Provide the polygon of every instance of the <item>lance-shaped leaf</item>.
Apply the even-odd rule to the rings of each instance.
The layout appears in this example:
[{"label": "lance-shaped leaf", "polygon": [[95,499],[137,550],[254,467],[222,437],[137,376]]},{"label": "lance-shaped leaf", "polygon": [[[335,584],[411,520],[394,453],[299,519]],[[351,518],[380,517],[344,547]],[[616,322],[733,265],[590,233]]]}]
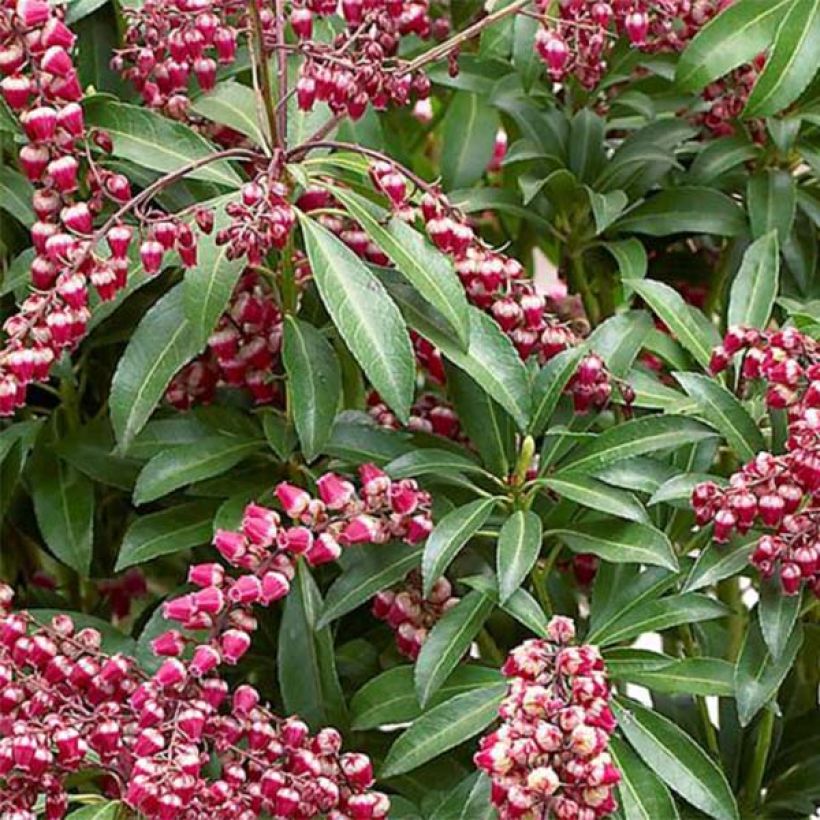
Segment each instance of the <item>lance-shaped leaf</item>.
[{"label": "lance-shaped leaf", "polygon": [[658,566],[673,570],[678,570],[678,563],[671,543],[665,533],[650,525],[632,522],[606,520],[608,521],[574,523],[571,529],[552,530],[550,534],[556,535],[575,552],[595,554],[607,561],[618,563],[638,563]]},{"label": "lance-shaped leaf", "polygon": [[403,422],[407,422],[414,391],[415,362],[409,336],[400,312],[381,284],[356,255],[329,231],[310,218],[299,214],[307,252],[316,284],[323,302],[346,344],[377,391]]},{"label": "lance-shaped leaf", "polygon": [[559,476],[538,480],[541,484],[559,495],[585,507],[632,521],[649,524],[649,519],[645,509],[638,499],[630,493],[611,486],[603,482],[585,475],[566,472]]},{"label": "lance-shaped leaf", "polygon": [[702,374],[676,372],[674,376],[689,396],[696,400],[700,411],[705,419],[724,436],[727,442],[743,461],[751,460],[758,452],[765,450],[765,443],[758,427],[745,408],[737,398],[719,383],[710,377]]},{"label": "lance-shaped leaf", "polygon": [[780,259],[777,232],[773,230],[753,242],[745,252],[740,269],[734,279],[731,288],[727,319],[728,326],[766,328],[778,292]]},{"label": "lance-shaped leaf", "polygon": [[632,747],[652,771],[689,803],[716,820],[738,820],[739,815],[735,798],[722,770],[691,737],[667,718],[635,703],[623,704],[616,701],[613,705],[620,729]]},{"label": "lance-shaped leaf", "polygon": [[130,566],[141,564],[163,555],[171,554],[209,542],[213,533],[213,522],[217,504],[212,501],[197,501],[172,507],[157,513],[137,518],[129,527],[125,534],[119,553],[115,571],[120,571]]},{"label": "lance-shaped leaf", "polygon": [[719,545],[712,543],[702,550],[691,570],[684,584],[682,592],[689,592],[711,586],[719,581],[739,573],[749,564],[749,557],[756,544],[757,536],[750,538],[737,538],[729,545]]},{"label": "lance-shaped leaf", "polygon": [[747,205],[753,238],[758,239],[775,229],[780,247],[784,249],[789,245],[796,212],[796,197],[797,189],[795,179],[787,170],[768,168],[749,177],[747,181]]},{"label": "lance-shaped leaf", "polygon": [[333,187],[333,194],[347,209],[351,215],[393,263],[401,274],[409,281],[420,295],[436,309],[455,332],[463,347],[467,348],[469,337],[468,305],[464,288],[456,274],[452,262],[432,245],[417,231],[395,216],[385,227],[382,222],[387,215],[385,211],[352,191]]},{"label": "lance-shaped leaf", "polygon": [[[388,670],[372,679],[355,694],[351,702],[352,729],[359,731],[376,728],[386,724],[397,724],[413,721],[422,714],[415,691],[412,665],[402,665]],[[456,668],[450,676],[432,697],[429,706],[434,707],[456,695],[504,682],[499,670],[486,667],[462,665]]]},{"label": "lance-shaped leaf", "polygon": [[211,91],[199,95],[192,101],[191,111],[216,123],[225,125],[236,131],[249,137],[259,146],[264,146],[267,133],[267,121],[259,119],[258,112],[262,104],[261,98],[254,89],[233,80],[227,80],[217,84]]},{"label": "lance-shaped leaf", "polygon": [[504,604],[520,586],[532,568],[540,553],[542,534],[542,524],[538,516],[533,512],[520,510],[513,513],[505,522],[500,531],[497,548],[497,571],[500,603]]},{"label": "lance-shaped leaf", "polygon": [[820,52],[820,0],[795,0],[785,10],[775,35],[774,43],[767,57],[766,62],[750,94],[743,113],[744,117],[771,116],[786,108],[802,93],[815,75],[818,67],[817,57]]},{"label": "lance-shaped leaf", "polygon": [[125,809],[124,803],[117,801],[105,801],[101,803],[95,803],[73,811],[67,816],[67,820],[116,820]]},{"label": "lance-shaped leaf", "polygon": [[422,552],[421,548],[413,548],[403,543],[363,547],[356,557],[344,570],[342,574],[331,586],[326,594],[323,611],[317,625],[320,629],[369,600],[379,592],[386,589],[406,576],[408,572],[420,564]]},{"label": "lance-shaped leaf", "polygon": [[459,90],[451,99],[442,126],[442,145],[441,168],[445,189],[450,190],[471,186],[483,175],[492,156],[498,124],[498,113],[495,107],[491,106],[484,96]]},{"label": "lance-shaped leaf", "polygon": [[464,455],[446,450],[432,449],[415,450],[403,455],[386,465],[385,470],[393,479],[397,480],[427,475],[440,475],[450,473],[459,473],[487,475],[486,471],[473,460]]},{"label": "lance-shaped leaf", "polygon": [[801,604],[801,595],[784,595],[780,582],[779,574],[761,581],[760,597],[758,611],[762,636],[774,660],[779,660],[788,643],[789,639],[797,621]]},{"label": "lance-shaped leaf", "polygon": [[496,719],[498,709],[506,691],[506,685],[502,683],[458,695],[423,714],[395,741],[389,752],[379,776],[383,780],[411,771],[478,734]]},{"label": "lance-shaped leaf", "polygon": [[622,777],[618,785],[621,807],[625,820],[678,820],[679,814],[672,796],[664,783],[651,768],[647,767],[624,741],[617,736],[610,738],[609,751]]},{"label": "lance-shaped leaf", "polygon": [[534,405],[531,426],[532,435],[539,435],[545,430],[565,388],[576,371],[579,364],[586,351],[585,345],[563,351],[548,361],[541,369],[535,378],[533,385],[533,395]]},{"label": "lance-shaped leaf", "polygon": [[688,45],[678,61],[676,72],[676,83],[683,91],[697,91],[705,86],[766,50],[773,38],[777,27],[792,0],[742,0],[730,5],[703,27]]},{"label": "lance-shaped leaf", "polygon": [[431,630],[420,652],[416,662],[414,679],[419,702],[424,708],[432,696],[444,682],[467,652],[472,642],[493,610],[493,601],[478,590],[469,593],[455,606],[447,611]]},{"label": "lance-shaped leaf", "polygon": [[186,317],[183,308],[183,287],[179,284],[161,298],[144,316],[130,340],[119,362],[113,378],[109,403],[111,420],[120,448],[125,451],[146,423],[174,375],[192,358],[200,352],[201,346],[198,334]]},{"label": "lance-shaped leaf", "polygon": [[277,665],[279,685],[284,705],[289,714],[299,714],[314,730],[327,725],[345,726],[347,720],[347,710],[336,669],[332,636],[329,627],[318,628],[317,623],[323,606],[320,593],[305,563],[300,561],[285,604],[279,631]]},{"label": "lance-shaped leaf", "polygon": [[762,634],[758,617],[753,617],[749,625],[735,670],[736,702],[738,715],[741,726],[748,726],[757,713],[774,699],[781,684],[792,667],[803,640],[802,626],[799,624],[792,630],[780,657],[776,659],[771,655]]},{"label": "lance-shaped leaf", "polygon": [[619,675],[624,681],[644,686],[659,693],[731,697],[735,695],[734,666],[723,659],[694,657],[677,660],[656,668],[636,670]]},{"label": "lance-shaped leaf", "polygon": [[677,340],[698,362],[704,369],[708,368],[712,349],[720,343],[720,338],[715,329],[702,313],[686,303],[678,293],[666,284],[651,280],[643,280],[631,283],[634,289],[642,299],[646,302],[669,329]]},{"label": "lance-shaped leaf", "polygon": [[450,512],[436,525],[427,540],[422,561],[422,569],[425,597],[429,595],[434,583],[445,571],[455,556],[485,523],[496,503],[495,498],[482,498],[469,503]]},{"label": "lance-shaped leaf", "polygon": [[588,347],[603,359],[609,372],[619,378],[625,378],[641,349],[653,324],[651,317],[646,311],[629,311],[609,318],[597,327],[588,339]]},{"label": "lance-shaped leaf", "polygon": [[491,575],[484,574],[462,578],[458,580],[473,589],[478,590],[498,604],[508,614],[534,634],[544,638],[548,638],[548,620],[542,608],[532,595],[522,587],[517,588],[504,603],[500,603],[497,579]]},{"label": "lance-shaped leaf", "polygon": [[714,430],[696,420],[680,416],[647,416],[612,427],[588,443],[575,450],[563,465],[560,475],[569,472],[594,473],[619,461],[699,442],[715,436]]},{"label": "lance-shaped leaf", "polygon": [[335,352],[323,335],[313,326],[292,316],[287,316],[285,321],[282,357],[285,369],[289,378],[294,422],[306,460],[311,461],[320,453],[330,436],[342,389],[340,368]]}]

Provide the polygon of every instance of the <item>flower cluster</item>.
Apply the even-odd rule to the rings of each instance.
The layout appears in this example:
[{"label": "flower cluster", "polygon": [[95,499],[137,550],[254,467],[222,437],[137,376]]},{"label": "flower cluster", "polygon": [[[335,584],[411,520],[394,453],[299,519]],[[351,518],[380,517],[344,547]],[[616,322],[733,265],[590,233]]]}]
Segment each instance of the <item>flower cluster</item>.
[{"label": "flower cluster", "polygon": [[386,818],[390,802],[385,795],[368,790],[373,780],[371,763],[363,753],[341,753],[341,735],[329,727],[311,737],[307,725],[296,717],[282,720],[265,708],[256,689],[243,684],[232,693],[223,679],[203,674],[177,658],[167,659],[151,678],[130,657],[102,653],[100,633],[93,629],[78,629],[69,615],[56,615],[49,624],[38,624],[28,612],[9,613],[13,594],[9,586],[0,588],[0,815],[18,820],[35,820],[38,798],[43,797],[46,820],[64,817],[68,808],[67,779],[79,771],[87,771],[110,794],[151,820],[250,819],[266,813],[278,817]]},{"label": "flower cluster", "polygon": [[[161,109],[170,116],[180,119],[186,116],[190,105],[189,80],[193,77],[199,87],[206,91],[214,87],[218,66],[232,64],[236,56],[239,32],[244,23],[247,5],[243,0],[147,0],[138,6],[128,6],[123,9],[127,27],[124,39],[125,45],[115,53],[111,66],[134,84],[147,106]],[[265,20],[269,28],[273,23],[273,13],[266,9]]]},{"label": "flower cluster", "polygon": [[284,526],[277,511],[252,503],[246,509],[238,531],[218,530],[212,542],[223,559],[242,573],[233,578],[220,563],[197,564],[190,567],[188,580],[197,590],[164,603],[165,618],[181,623],[185,631],[210,631],[207,643],[197,643],[175,629],[162,634],[154,644],[156,653],[174,658],[181,656],[189,643],[196,643],[191,667],[198,674],[206,674],[222,663],[236,664],[249,649],[256,622],[251,608],[256,604],[266,606],[288,594],[297,559],[301,554],[312,567],[337,560],[345,547],[399,539],[413,545],[425,539],[431,530],[430,497],[412,480],[393,481],[374,464],[360,466],[361,488],[333,473],[326,473],[317,480],[318,497],[311,496],[306,490],[288,483],[279,483],[274,492],[291,525]]},{"label": "flower cluster", "polygon": [[[411,35],[423,38],[446,35],[449,27],[445,19],[431,20],[428,0],[345,0],[340,4],[332,0],[309,0],[294,6],[290,16],[291,27],[299,42],[305,57],[296,86],[297,101],[301,110],[311,110],[317,101],[326,103],[334,114],[347,116],[354,120],[359,119],[370,105],[382,111],[390,104],[407,105],[413,97],[423,100],[429,96],[431,84],[425,73],[403,71],[397,58],[402,38]],[[342,18],[344,29],[330,44],[313,39],[314,19],[338,16]]]},{"label": "flower cluster", "polygon": [[[411,407],[407,429],[436,435],[456,441],[464,442],[466,439],[462,432],[459,419],[452,405],[433,393],[427,392],[420,395]],[[401,423],[376,392],[372,390],[368,396],[368,413],[379,426],[396,430],[402,427]]]},{"label": "flower cluster", "polygon": [[606,749],[616,723],[608,703],[610,692],[603,661],[597,648],[591,645],[571,646],[575,630],[571,620],[556,615],[548,626],[549,640],[530,640],[513,650],[501,670],[510,680],[507,695],[500,708],[501,727],[482,739],[473,762],[492,778],[491,798],[502,820],[525,817],[592,818],[610,815],[618,808],[612,790],[621,777]]},{"label": "flower cluster", "polygon": [[415,569],[398,585],[390,589],[379,592],[374,598],[372,604],[372,613],[376,618],[385,622],[394,630],[396,645],[400,653],[410,659],[415,660],[427,638],[429,631],[442,616],[447,611],[456,605],[460,599],[453,595],[452,584],[444,577],[439,578],[435,583],[428,597],[423,597],[421,573]]},{"label": "flower cluster", "polygon": [[[701,95],[706,104],[706,110],[698,113],[694,121],[703,125],[716,137],[733,135],[736,130],[736,123],[739,119],[751,92],[765,64],[766,54],[760,54],[750,63],[744,64],[719,80],[708,85]],[[760,119],[748,119],[745,123],[753,139],[762,144],[766,142],[766,131],[765,122]]]},{"label": "flower cluster", "polygon": [[[276,374],[280,361],[283,328],[281,311],[274,301],[270,286],[259,274],[248,270],[240,277],[228,307],[209,338],[207,351],[185,367],[173,378],[166,392],[166,400],[176,408],[184,410],[196,404],[208,404],[213,400],[217,386],[221,385],[248,390],[256,404],[270,404],[280,397]],[[303,278],[306,272],[303,264],[297,268]]]},{"label": "flower cluster", "polygon": [[722,372],[736,355],[742,354],[740,372],[744,382],[760,380],[767,385],[766,402],[770,408],[786,409],[788,421],[786,452],[778,456],[763,451],[731,477],[727,488],[723,488],[712,482],[703,482],[693,489],[692,500],[698,525],[714,522],[714,541],[724,544],[734,532],[745,533],[757,524],[773,531],[760,538],[750,559],[764,577],[771,577],[779,570],[780,583],[787,594],[796,594],[804,584],[820,597],[820,511],[815,500],[820,484],[820,349],[817,342],[792,328],[767,333],[752,329],[731,328],[712,356],[711,368],[714,373]]}]

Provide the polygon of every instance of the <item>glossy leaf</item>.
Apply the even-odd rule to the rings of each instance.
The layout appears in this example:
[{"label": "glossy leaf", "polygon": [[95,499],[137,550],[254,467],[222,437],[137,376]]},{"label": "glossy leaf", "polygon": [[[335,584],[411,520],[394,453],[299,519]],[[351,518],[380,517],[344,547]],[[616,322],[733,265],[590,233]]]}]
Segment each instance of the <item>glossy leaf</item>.
[{"label": "glossy leaf", "polygon": [[585,350],[583,346],[569,348],[550,359],[541,369],[535,378],[533,385],[534,406],[531,427],[532,435],[540,435],[547,427],[560,398],[570,380],[576,371],[579,363],[585,354]]},{"label": "glossy leaf", "polygon": [[267,124],[265,119],[257,116],[262,104],[261,97],[250,87],[233,80],[227,80],[217,84],[211,91],[199,95],[192,101],[191,108],[192,112],[219,124],[225,125],[237,132],[251,138],[257,146],[263,146],[266,140]]},{"label": "glossy leaf", "polygon": [[616,260],[622,281],[627,290],[631,286],[631,281],[645,278],[648,268],[648,260],[645,248],[639,240],[633,237],[629,239],[606,243],[605,247]]},{"label": "glossy leaf", "polygon": [[386,226],[381,223],[388,214],[364,198],[350,191],[334,187],[333,195],[344,205],[351,215],[395,265],[401,274],[410,282],[420,295],[436,309],[455,332],[465,350],[469,341],[469,329],[468,306],[463,286],[455,273],[452,262],[417,231],[399,218],[393,217]]},{"label": "glossy leaf", "polygon": [[758,611],[761,633],[765,643],[774,660],[779,660],[787,646],[798,619],[801,603],[801,595],[784,595],[779,578],[775,576],[761,581]]},{"label": "glossy leaf", "polygon": [[750,327],[762,329],[767,325],[778,293],[780,260],[777,232],[772,230],[755,241],[745,251],[740,269],[732,282],[727,318],[728,327]]},{"label": "glossy leaf", "polygon": [[632,420],[613,427],[599,435],[587,444],[578,448],[562,466],[559,477],[568,472],[594,474],[599,470],[623,460],[699,442],[715,436],[714,431],[700,422],[686,417],[670,416],[648,416]]},{"label": "glossy leaf", "polygon": [[506,684],[499,684],[458,695],[428,711],[415,721],[394,743],[379,774],[380,778],[385,779],[410,771],[418,767],[480,733],[496,718],[498,708],[506,691]]},{"label": "glossy leaf", "polygon": [[705,143],[703,148],[696,156],[688,172],[688,177],[691,182],[697,184],[709,184],[725,173],[756,157],[759,149],[744,135],[732,135]]},{"label": "glossy leaf", "polygon": [[112,381],[110,401],[111,422],[121,449],[126,450],[146,423],[165,392],[167,386],[175,374],[192,358],[200,352],[201,347],[197,333],[185,317],[183,306],[183,287],[177,286],[160,299],[144,316],[130,340],[120,360]]},{"label": "glossy leaf", "polygon": [[340,369],[335,352],[323,335],[311,325],[292,316],[285,318],[282,360],[289,379],[288,385],[291,392],[293,418],[305,458],[310,462],[320,453],[330,436],[342,390]]},{"label": "glossy leaf", "polygon": [[627,744],[616,736],[610,739],[609,751],[621,775],[621,780],[618,785],[621,808],[625,820],[678,820],[679,814],[672,796],[664,783],[651,768],[647,767]]},{"label": "glossy leaf", "polygon": [[481,95],[461,91],[455,94],[448,107],[442,126],[442,146],[441,169],[444,186],[448,190],[470,186],[482,176],[492,156],[498,122],[498,113]]},{"label": "glossy leaf", "polygon": [[425,597],[429,594],[435,581],[442,576],[455,556],[485,523],[496,503],[495,498],[483,498],[471,502],[452,511],[439,521],[429,536],[425,545],[422,563],[423,584]]},{"label": "glossy leaf", "polygon": [[747,204],[753,239],[759,239],[775,229],[780,248],[784,247],[789,240],[796,213],[796,187],[795,180],[789,172],[783,170],[769,168],[750,177],[747,183]]},{"label": "glossy leaf", "polygon": [[685,49],[678,62],[676,73],[676,83],[683,91],[698,91],[708,84],[765,51],[773,39],[777,27],[792,0],[742,0],[727,7],[701,29]]},{"label": "glossy leaf", "polygon": [[160,512],[137,518],[129,527],[125,534],[120,548],[115,571],[119,572],[127,567],[144,563],[157,557],[174,553],[207,543],[211,540],[213,532],[213,520],[216,509],[213,501],[196,501],[186,504],[175,506]]},{"label": "glossy leaf", "polygon": [[445,450],[431,449],[413,450],[386,465],[385,470],[391,478],[396,479],[412,478],[427,475],[440,475],[448,473],[466,473],[487,474],[484,470],[474,461],[461,454]]},{"label": "glossy leaf", "polygon": [[591,553],[597,555],[607,561],[618,563],[638,563],[659,566],[674,570],[678,570],[678,563],[671,543],[665,533],[650,525],[632,522],[607,521],[573,524],[571,529],[563,529],[550,531],[577,553]]},{"label": "glossy leaf", "polygon": [[743,461],[749,461],[759,452],[766,449],[762,434],[748,412],[737,398],[712,377],[700,374],[678,372],[673,375],[690,397],[697,401],[699,411],[710,425],[720,432],[728,443]]},{"label": "glossy leaf", "polygon": [[325,597],[324,607],[317,625],[320,629],[370,600],[379,592],[402,580],[409,572],[421,563],[422,548],[413,548],[403,543],[362,547],[352,562],[344,568],[342,575],[331,585]]},{"label": "glossy leaf", "polygon": [[690,736],[664,716],[631,702],[627,705],[616,701],[613,706],[621,730],[630,744],[647,766],[661,778],[669,787],[694,806],[716,820],[738,820],[739,814],[734,796],[723,772],[698,744],[694,742]]},{"label": "glossy leaf", "polygon": [[420,705],[426,706],[432,696],[449,676],[468,650],[493,608],[493,601],[478,591],[472,591],[460,600],[458,604],[446,612],[429,633],[416,662],[414,679],[416,691]]},{"label": "glossy leaf", "polygon": [[263,442],[238,437],[212,436],[200,442],[171,449],[154,456],[145,466],[138,477],[134,492],[134,502],[139,505],[157,499],[193,482],[223,474],[248,456],[264,449]]},{"label": "glossy leaf", "polygon": [[559,495],[587,508],[628,520],[648,524],[649,520],[647,513],[637,498],[629,493],[582,474],[575,474],[567,472],[556,477],[539,480],[542,485]]},{"label": "glossy leaf", "polygon": [[749,563],[749,557],[755,546],[756,539],[738,539],[730,545],[719,545],[712,543],[702,550],[691,570],[684,584],[682,591],[689,592],[705,588],[741,572]]},{"label": "glossy leaf", "polygon": [[31,200],[34,190],[32,186],[24,176],[12,168],[3,164],[0,168],[0,209],[5,211],[16,219],[23,225],[29,227],[35,222],[37,218],[31,206]]},{"label": "glossy leaf", "polygon": [[774,699],[780,686],[792,667],[803,640],[802,626],[798,625],[791,632],[780,657],[776,659],[771,655],[762,634],[758,617],[753,617],[748,627],[735,670],[735,685],[737,690],[736,705],[741,726],[748,726],[758,712]]},{"label": "glossy leaf", "polygon": [[621,676],[626,681],[647,687],[652,691],[671,694],[685,694],[711,696],[734,697],[734,665],[721,659],[696,657],[677,660],[658,668],[637,671]]},{"label": "glossy leaf", "polygon": [[500,601],[503,605],[520,586],[532,568],[540,553],[542,536],[542,527],[540,518],[532,512],[519,510],[513,513],[504,523],[499,534],[497,550],[497,571]]},{"label": "glossy leaf", "polygon": [[663,283],[650,280],[644,280],[633,283],[633,288],[667,326],[677,340],[696,360],[704,369],[708,368],[712,349],[720,343],[720,339],[715,329],[700,312],[685,303],[683,299],[675,290]]},{"label": "glossy leaf", "polygon": [[65,817],[69,820],[116,820],[125,811],[125,807],[123,803],[119,801],[101,801],[73,811]]},{"label": "glossy leaf", "polygon": [[600,324],[588,338],[588,347],[604,360],[608,371],[617,378],[624,378],[641,350],[648,334],[653,326],[652,318],[647,311],[629,311],[611,317]]},{"label": "glossy leaf", "polygon": [[299,216],[314,279],[321,297],[343,339],[380,395],[403,422],[407,422],[414,389],[415,367],[412,348],[405,324],[395,304],[378,281],[355,254],[325,228],[310,218]]},{"label": "glossy leaf", "polygon": [[803,92],[817,72],[817,56],[820,51],[820,0],[796,0],[786,8],[776,32],[773,46],[767,56],[766,62],[750,94],[743,112],[744,117],[767,116],[774,115],[792,103]]},{"label": "glossy leaf", "polygon": [[[373,678],[355,694],[351,702],[352,729],[361,731],[375,728],[388,724],[392,725],[413,721],[423,713],[418,703],[413,680],[413,666],[401,665],[388,670]],[[480,666],[463,665],[457,667],[431,698],[429,707],[433,708],[457,695],[501,683],[503,679],[498,670]]]}]

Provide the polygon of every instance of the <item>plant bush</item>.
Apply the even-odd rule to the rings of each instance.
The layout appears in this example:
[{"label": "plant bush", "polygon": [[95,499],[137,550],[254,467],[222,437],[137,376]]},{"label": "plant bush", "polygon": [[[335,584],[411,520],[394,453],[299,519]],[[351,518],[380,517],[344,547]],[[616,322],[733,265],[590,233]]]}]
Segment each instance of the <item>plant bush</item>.
[{"label": "plant bush", "polygon": [[819,656],[820,318],[817,270],[820,2],[814,0],[219,0],[0,0],[0,254],[0,540],[0,815],[4,818],[436,818],[808,818],[820,802]]}]

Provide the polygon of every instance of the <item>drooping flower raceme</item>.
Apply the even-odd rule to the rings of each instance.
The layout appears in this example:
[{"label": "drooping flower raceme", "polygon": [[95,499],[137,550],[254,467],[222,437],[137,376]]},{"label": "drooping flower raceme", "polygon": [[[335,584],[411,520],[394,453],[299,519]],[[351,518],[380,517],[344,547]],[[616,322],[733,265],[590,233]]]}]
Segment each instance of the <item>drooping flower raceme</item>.
[{"label": "drooping flower raceme", "polygon": [[492,780],[491,798],[502,820],[527,817],[552,817],[564,819],[591,820],[611,814],[618,808],[612,790],[621,778],[607,750],[609,738],[617,725],[609,705],[610,690],[603,661],[597,648],[591,645],[573,646],[574,623],[569,619],[556,615],[548,626],[549,640],[537,639],[527,641],[511,652],[501,671],[510,679],[506,697],[499,710],[502,726],[481,739],[474,761]]},{"label": "drooping flower raceme", "polygon": [[10,613],[11,588],[0,586],[0,816],[20,820],[35,820],[37,798],[44,798],[46,820],[64,817],[68,806],[66,778],[85,769],[107,792],[151,820],[199,820],[203,818],[251,820],[265,813],[277,817],[386,818],[390,802],[385,795],[368,790],[373,781],[371,761],[363,754],[341,752],[341,736],[333,727],[311,735],[306,724],[296,717],[281,719],[265,708],[255,688],[242,684],[232,694],[224,680],[177,658],[167,659],[153,676],[149,676],[129,657],[101,652],[101,634],[93,629],[78,629],[68,615],[57,615],[48,624],[40,624],[27,612]]},{"label": "drooping flower raceme", "polygon": [[766,578],[778,573],[782,589],[788,594],[797,594],[803,584],[820,597],[820,509],[815,502],[820,485],[820,348],[815,340],[792,328],[767,333],[754,329],[731,328],[712,356],[711,371],[716,374],[723,371],[735,357],[740,357],[740,374],[745,386],[759,380],[766,385],[765,401],[771,409],[787,411],[788,427],[785,453],[777,456],[763,451],[730,478],[728,488],[709,481],[697,485],[691,495],[698,525],[714,522],[714,541],[724,544],[735,531],[742,534],[757,525],[771,531],[759,540],[750,560]]}]

